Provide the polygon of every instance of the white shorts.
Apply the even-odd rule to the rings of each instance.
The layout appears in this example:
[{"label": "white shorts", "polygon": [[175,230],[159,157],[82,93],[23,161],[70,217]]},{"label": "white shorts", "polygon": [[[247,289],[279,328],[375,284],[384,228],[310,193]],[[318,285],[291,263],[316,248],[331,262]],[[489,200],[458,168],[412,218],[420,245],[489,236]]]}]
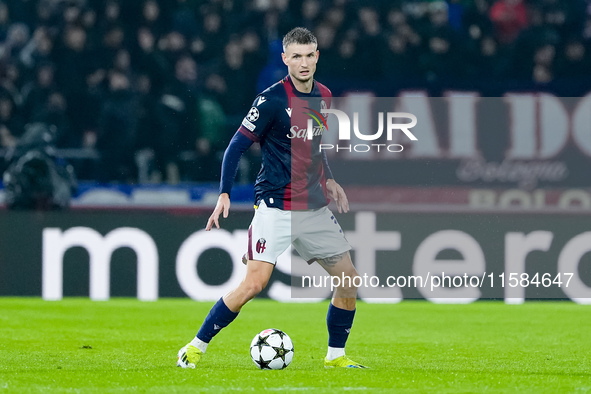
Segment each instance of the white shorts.
[{"label": "white shorts", "polygon": [[341,228],[332,212],[326,207],[314,210],[296,211],[289,211],[268,207],[262,200],[256,210],[248,232],[248,259],[268,262],[274,264],[279,256],[292,244],[302,258],[310,264],[316,260],[331,257],[349,251],[351,247],[345,237]]}]

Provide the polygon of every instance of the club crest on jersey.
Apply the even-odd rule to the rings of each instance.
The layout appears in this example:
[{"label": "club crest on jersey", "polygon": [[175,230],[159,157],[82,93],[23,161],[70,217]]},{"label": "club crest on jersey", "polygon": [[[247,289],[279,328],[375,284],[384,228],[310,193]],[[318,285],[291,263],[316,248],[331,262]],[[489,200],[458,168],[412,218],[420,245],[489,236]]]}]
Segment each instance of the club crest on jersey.
[{"label": "club crest on jersey", "polygon": [[255,122],[259,117],[259,112],[257,108],[256,107],[252,107],[246,117],[247,120],[251,122]]},{"label": "club crest on jersey", "polygon": [[257,241],[256,248],[257,253],[263,253],[266,249],[266,240],[263,238],[262,238]]}]

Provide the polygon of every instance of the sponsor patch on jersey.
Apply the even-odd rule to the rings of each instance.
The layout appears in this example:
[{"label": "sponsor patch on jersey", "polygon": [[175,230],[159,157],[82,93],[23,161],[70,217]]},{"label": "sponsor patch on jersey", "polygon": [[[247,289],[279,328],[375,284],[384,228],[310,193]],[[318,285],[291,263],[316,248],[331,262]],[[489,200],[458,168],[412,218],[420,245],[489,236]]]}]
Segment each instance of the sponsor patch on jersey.
[{"label": "sponsor patch on jersey", "polygon": [[252,107],[246,117],[246,119],[250,121],[251,122],[255,122],[259,117],[259,112],[257,108],[256,107]]},{"label": "sponsor patch on jersey", "polygon": [[245,118],[244,118],[242,122],[242,126],[243,126],[252,132],[253,131],[255,130],[256,126]]},{"label": "sponsor patch on jersey", "polygon": [[258,99],[258,100],[256,105],[259,106],[266,101],[266,98],[262,96],[261,95]]}]

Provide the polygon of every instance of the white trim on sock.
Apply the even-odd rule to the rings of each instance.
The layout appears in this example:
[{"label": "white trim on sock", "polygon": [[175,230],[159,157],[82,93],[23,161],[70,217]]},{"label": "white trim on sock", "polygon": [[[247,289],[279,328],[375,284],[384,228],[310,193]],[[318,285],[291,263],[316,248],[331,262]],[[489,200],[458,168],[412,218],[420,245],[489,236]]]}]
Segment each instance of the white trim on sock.
[{"label": "white trim on sock", "polygon": [[205,342],[196,337],[194,337],[192,341],[189,344],[197,348],[203,352],[204,353],[205,353],[208,345],[209,344]]},{"label": "white trim on sock", "polygon": [[345,349],[343,348],[328,347],[327,355],[326,358],[330,361],[331,361],[337,358],[345,355]]}]

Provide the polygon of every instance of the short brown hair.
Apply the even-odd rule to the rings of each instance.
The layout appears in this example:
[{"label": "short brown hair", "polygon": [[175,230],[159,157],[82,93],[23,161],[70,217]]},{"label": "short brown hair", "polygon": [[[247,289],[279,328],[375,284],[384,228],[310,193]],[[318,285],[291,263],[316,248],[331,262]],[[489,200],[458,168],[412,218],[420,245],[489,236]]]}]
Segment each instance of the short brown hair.
[{"label": "short brown hair", "polygon": [[296,27],[290,31],[284,36],[282,44],[284,52],[288,46],[292,44],[313,44],[317,45],[317,40],[313,33],[309,30],[305,28],[301,27]]}]

